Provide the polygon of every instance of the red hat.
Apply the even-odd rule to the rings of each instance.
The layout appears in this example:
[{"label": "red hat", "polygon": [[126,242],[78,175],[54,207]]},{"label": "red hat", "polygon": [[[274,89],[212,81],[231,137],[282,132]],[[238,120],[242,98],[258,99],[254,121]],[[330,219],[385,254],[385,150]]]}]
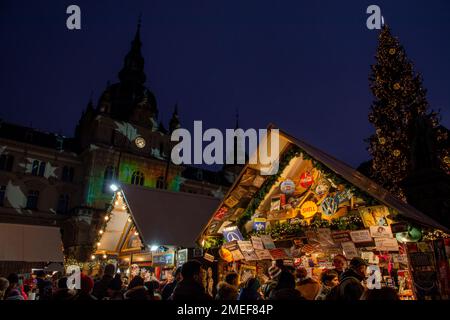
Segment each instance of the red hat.
[{"label": "red hat", "polygon": [[81,282],[81,290],[84,292],[89,293],[93,290],[94,284],[94,282],[92,278],[82,273],[81,274],[80,278]]}]

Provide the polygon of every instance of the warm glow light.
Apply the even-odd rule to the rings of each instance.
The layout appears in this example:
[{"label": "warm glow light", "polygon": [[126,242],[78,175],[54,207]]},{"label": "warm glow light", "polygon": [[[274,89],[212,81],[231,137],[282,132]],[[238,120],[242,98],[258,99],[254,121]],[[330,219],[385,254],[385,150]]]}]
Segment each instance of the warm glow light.
[{"label": "warm glow light", "polygon": [[103,258],[106,259],[107,257],[106,253],[105,255],[104,253]]},{"label": "warm glow light", "polygon": [[91,258],[93,261],[95,259],[95,255],[92,255]]},{"label": "warm glow light", "polygon": [[134,235],[138,236],[140,234],[136,231],[134,234]]},{"label": "warm glow light", "polygon": [[124,206],[123,204],[122,209],[125,210],[126,208],[125,204]]},{"label": "warm glow light", "polygon": [[129,222],[133,221],[132,220],[129,216],[128,221]]},{"label": "warm glow light", "polygon": [[100,229],[99,234],[103,234],[103,230],[101,230]]},{"label": "warm glow light", "polygon": [[100,246],[101,244],[101,242],[97,242],[97,246]]},{"label": "warm glow light", "polygon": [[119,206],[119,201],[117,199],[115,202],[116,207],[118,204]]},{"label": "warm glow light", "polygon": [[109,218],[109,216],[105,216],[105,218],[103,218],[107,221]]},{"label": "warm glow light", "polygon": [[204,247],[205,243],[205,239],[204,238],[201,242],[201,246]]}]

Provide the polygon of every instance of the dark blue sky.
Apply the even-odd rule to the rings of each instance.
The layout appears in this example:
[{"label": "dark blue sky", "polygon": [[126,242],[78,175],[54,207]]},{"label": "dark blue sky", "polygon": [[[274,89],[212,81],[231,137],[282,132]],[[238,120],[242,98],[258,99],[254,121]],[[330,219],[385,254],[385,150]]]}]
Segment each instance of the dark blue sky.
[{"label": "dark blue sky", "polygon": [[[240,109],[241,127],[264,128],[271,121],[295,136],[319,147],[354,166],[367,159],[366,145],[363,141],[373,130],[367,119],[372,96],[368,87],[369,66],[374,60],[377,32],[366,29],[366,7],[371,4],[378,4],[393,33],[399,37],[418,71],[422,73],[432,108],[442,108],[443,125],[450,126],[450,1],[261,1],[213,0],[79,1],[43,1],[0,0],[0,86],[1,100],[0,117],[6,120],[71,136],[92,90],[95,104],[108,80],[115,82],[135,32],[138,14],[142,13],[142,38],[148,86],[156,95],[162,120],[167,122],[177,100],[183,124],[190,129],[194,120],[202,119],[206,127],[233,128],[235,109]],[[82,13],[82,31],[69,31],[66,27],[66,7],[71,4],[80,5]]]}]

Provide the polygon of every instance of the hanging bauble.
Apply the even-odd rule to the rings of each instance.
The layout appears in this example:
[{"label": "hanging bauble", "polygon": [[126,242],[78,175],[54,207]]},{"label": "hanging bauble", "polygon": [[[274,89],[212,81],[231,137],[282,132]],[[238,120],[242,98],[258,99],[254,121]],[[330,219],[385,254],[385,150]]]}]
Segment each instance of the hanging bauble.
[{"label": "hanging bauble", "polygon": [[379,140],[380,144],[383,145],[386,143],[386,139],[383,137],[382,136]]},{"label": "hanging bauble", "polygon": [[401,87],[399,83],[395,83],[393,86],[394,90],[399,90]]},{"label": "hanging bauble", "polygon": [[288,195],[294,193],[295,189],[295,184],[292,180],[288,179],[285,179],[280,185],[280,191],[283,193]]},{"label": "hanging bauble", "polygon": [[393,155],[396,157],[400,156],[400,150],[397,149],[393,151]]},{"label": "hanging bauble", "polygon": [[396,49],[395,48],[391,48],[390,50],[389,48],[389,53],[390,55],[394,55],[396,53]]}]

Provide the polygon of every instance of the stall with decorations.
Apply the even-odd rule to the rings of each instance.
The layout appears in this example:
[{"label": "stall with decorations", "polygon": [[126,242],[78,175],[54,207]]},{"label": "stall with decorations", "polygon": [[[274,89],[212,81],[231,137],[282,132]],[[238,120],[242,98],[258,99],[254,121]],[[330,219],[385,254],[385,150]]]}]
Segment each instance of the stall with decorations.
[{"label": "stall with decorations", "polygon": [[[199,258],[198,250],[194,250],[196,237],[201,226],[209,214],[217,205],[219,201],[215,198],[194,194],[175,192],[132,185],[124,185],[115,192],[109,208],[103,218],[104,222],[99,231],[94,250],[91,257],[94,271],[107,263],[117,264],[118,270],[132,277],[138,274],[146,278],[153,278],[159,280],[164,280],[171,275],[174,268],[185,260],[192,258]],[[203,258],[203,250],[199,257]]]},{"label": "stall with decorations", "polygon": [[359,256],[367,261],[369,273],[366,285],[369,289],[387,286],[397,289],[402,299],[447,299],[449,295],[449,265],[450,241],[447,229],[407,204],[395,198],[385,190],[352,168],[306,143],[280,132],[279,142],[280,150],[278,161],[279,169],[275,175],[261,175],[261,165],[248,163],[203,230],[198,240],[206,250],[218,249],[219,269],[222,274],[231,269],[239,272],[242,280],[253,274],[265,277],[265,272],[273,260],[283,259],[285,265],[304,266],[311,277],[318,278],[324,269],[334,268],[333,260],[337,255],[347,260]]}]

